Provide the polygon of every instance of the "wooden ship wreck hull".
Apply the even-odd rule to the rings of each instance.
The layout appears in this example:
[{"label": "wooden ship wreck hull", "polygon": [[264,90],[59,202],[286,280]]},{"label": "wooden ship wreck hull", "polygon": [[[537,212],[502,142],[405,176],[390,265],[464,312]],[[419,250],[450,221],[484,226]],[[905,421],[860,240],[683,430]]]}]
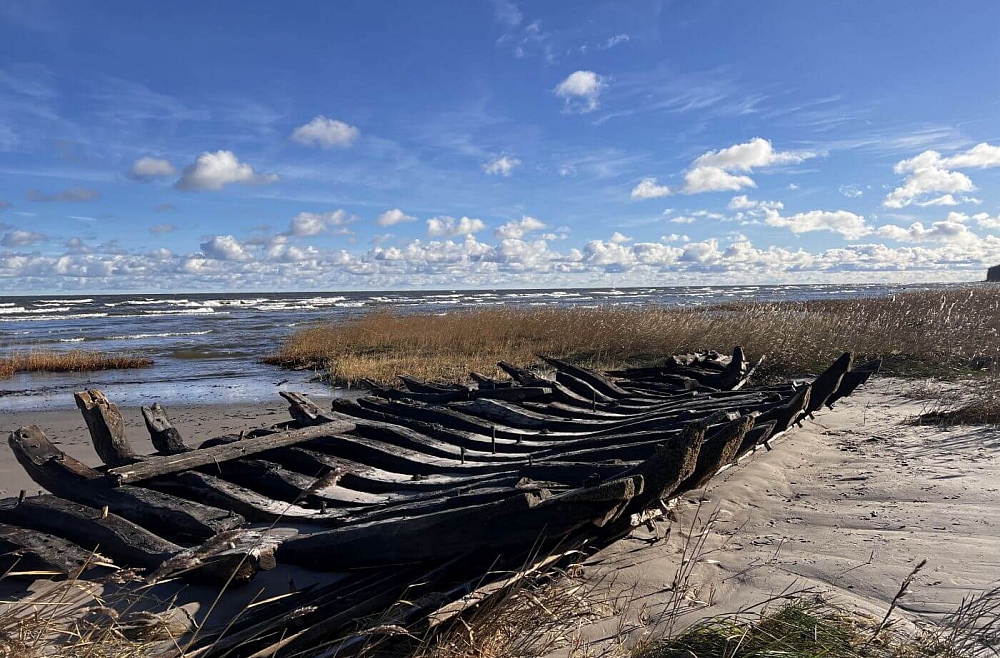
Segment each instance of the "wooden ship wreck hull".
[{"label": "wooden ship wreck hull", "polygon": [[431,384],[403,376],[399,390],[370,384],[370,395],[354,400],[339,399],[326,411],[301,394],[284,391],[292,421],[230,437],[210,438],[196,448],[187,445],[159,404],[141,409],[156,453],[138,456],[127,439],[120,411],[98,390],[76,394],[102,467],[92,468],[59,451],[36,425],[12,431],[8,442],[21,466],[49,494],[0,499],[0,567],[10,574],[48,572],[54,577],[101,580],[114,568],[136,569],[149,584],[174,579],[231,586],[251,580],[259,571],[285,564],[338,575],[331,584],[298,589],[223,623],[169,643],[162,655],[223,656],[292,655],[307,648],[319,655],[351,655],[365,634],[357,619],[387,614],[403,625],[426,629],[460,612],[474,589],[486,587],[494,594],[519,576],[553,566],[582,548],[605,546],[662,510],[664,501],[706,485],[711,477],[822,409],[854,391],[878,370],[879,361],[856,367],[847,353],[812,381],[753,387],[747,383],[755,367],[738,347],[730,358],[713,352],[673,356],[658,367],[600,373],[552,358],[543,358],[549,374],[501,363],[511,382],[473,373],[474,386]]}]

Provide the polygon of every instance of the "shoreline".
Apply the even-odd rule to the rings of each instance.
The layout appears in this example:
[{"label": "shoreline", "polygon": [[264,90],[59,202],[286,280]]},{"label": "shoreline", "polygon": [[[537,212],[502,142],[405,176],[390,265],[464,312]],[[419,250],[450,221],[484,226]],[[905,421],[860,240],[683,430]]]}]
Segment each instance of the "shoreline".
[{"label": "shoreline", "polygon": [[[33,494],[40,489],[15,460],[6,442],[9,433],[25,425],[38,425],[50,440],[63,451],[90,466],[99,467],[102,463],[94,450],[83,416],[76,407],[15,411],[0,413],[0,430],[4,438],[0,451],[0,498],[17,495],[21,489]],[[289,419],[287,403],[275,393],[272,400],[256,402],[164,405],[170,420],[187,442],[193,447],[210,438],[239,433],[243,430],[269,425]],[[140,405],[126,405],[118,404],[124,418],[126,435],[134,450],[140,454],[149,454],[154,451],[140,411]],[[328,408],[333,396],[309,396],[322,407]],[[69,404],[73,405],[73,397],[68,395]],[[117,403],[117,399],[109,394],[109,399]],[[152,404],[156,399],[151,399],[143,404]]]}]

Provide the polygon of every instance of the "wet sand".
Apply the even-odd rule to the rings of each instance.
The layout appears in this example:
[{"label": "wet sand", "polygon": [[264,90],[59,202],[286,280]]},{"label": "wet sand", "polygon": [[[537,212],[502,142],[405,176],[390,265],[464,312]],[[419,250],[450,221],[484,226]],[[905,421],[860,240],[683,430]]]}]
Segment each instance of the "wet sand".
[{"label": "wet sand", "polygon": [[[24,425],[37,424],[51,441],[63,451],[91,466],[102,464],[94,451],[82,414],[75,408],[0,413],[0,430],[3,434],[4,441],[0,451],[0,497],[15,495],[22,489],[34,494],[38,488],[16,461],[6,443],[6,436],[12,431]],[[238,434],[242,431],[281,422],[290,419],[285,401],[276,395],[274,401],[265,403],[204,405],[187,405],[166,408],[169,418],[189,445],[195,446],[211,437]],[[126,435],[135,450],[142,454],[150,454],[153,449],[138,406],[120,406],[126,425]],[[329,399],[311,394],[310,398],[325,407],[329,406]]]}]

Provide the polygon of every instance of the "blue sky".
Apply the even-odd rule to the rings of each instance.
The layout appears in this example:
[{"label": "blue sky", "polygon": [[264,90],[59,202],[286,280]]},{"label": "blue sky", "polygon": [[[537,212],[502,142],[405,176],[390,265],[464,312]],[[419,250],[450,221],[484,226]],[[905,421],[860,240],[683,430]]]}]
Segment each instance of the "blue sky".
[{"label": "blue sky", "polygon": [[984,2],[666,2],[495,1],[266,3],[14,2],[0,4],[0,293],[56,292],[602,286],[795,282],[976,280],[1000,258],[1000,43],[995,38],[1000,5]]}]

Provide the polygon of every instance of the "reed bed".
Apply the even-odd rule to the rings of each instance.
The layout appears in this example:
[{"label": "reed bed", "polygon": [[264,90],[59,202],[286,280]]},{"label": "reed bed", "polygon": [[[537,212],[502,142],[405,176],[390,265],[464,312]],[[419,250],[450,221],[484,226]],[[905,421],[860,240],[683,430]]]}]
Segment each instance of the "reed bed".
[{"label": "reed bed", "polygon": [[154,363],[150,358],[126,354],[109,355],[96,351],[72,350],[70,351],[31,351],[0,356],[0,379],[9,378],[20,372],[76,372],[147,367]]},{"label": "reed bed", "polygon": [[400,373],[432,381],[463,381],[471,370],[500,377],[495,363],[501,359],[523,366],[536,362],[538,353],[568,359],[600,370],[659,362],[668,354],[705,349],[727,352],[739,344],[751,355],[767,354],[764,376],[785,376],[819,371],[843,351],[854,351],[859,359],[883,357],[888,373],[913,376],[951,376],[993,370],[1000,354],[1000,287],[972,286],[941,291],[809,302],[735,303],[686,308],[607,306],[584,308],[499,308],[438,314],[404,314],[376,312],[340,322],[316,325],[300,330],[264,360],[285,367],[323,369],[334,383],[350,386],[364,379],[393,384]]}]

